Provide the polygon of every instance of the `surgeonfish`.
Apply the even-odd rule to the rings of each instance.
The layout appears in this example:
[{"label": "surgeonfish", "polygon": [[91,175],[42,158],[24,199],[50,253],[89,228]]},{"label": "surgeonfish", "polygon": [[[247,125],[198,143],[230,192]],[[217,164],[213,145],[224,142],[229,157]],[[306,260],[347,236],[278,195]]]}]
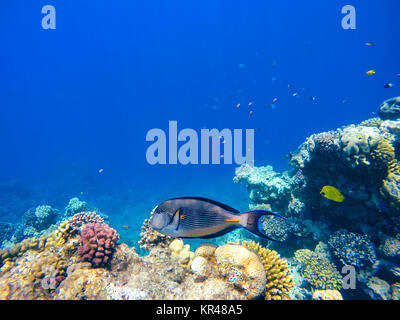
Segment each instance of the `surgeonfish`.
[{"label": "surgeonfish", "polygon": [[165,235],[182,238],[213,238],[227,233],[235,229],[242,227],[259,236],[269,240],[280,242],[271,238],[262,230],[261,223],[261,219],[265,216],[275,216],[284,219],[285,218],[275,213],[265,210],[255,210],[241,213],[237,210],[229,206],[210,199],[198,197],[181,197],[167,200],[156,207],[150,221],[151,228]]},{"label": "surgeonfish", "polygon": [[346,199],[345,198],[338,189],[332,186],[324,186],[321,191],[320,194],[322,195],[326,198],[333,201],[338,202],[342,202]]}]

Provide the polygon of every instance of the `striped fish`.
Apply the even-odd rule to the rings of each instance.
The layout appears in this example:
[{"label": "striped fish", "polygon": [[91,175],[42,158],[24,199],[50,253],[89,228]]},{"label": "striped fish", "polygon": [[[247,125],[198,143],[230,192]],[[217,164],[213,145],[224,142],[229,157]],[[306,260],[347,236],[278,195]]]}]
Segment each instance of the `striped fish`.
[{"label": "striped fish", "polygon": [[263,216],[273,215],[285,219],[285,218],[275,213],[264,210],[255,210],[241,213],[237,210],[231,207],[216,201],[210,199],[198,197],[181,197],[167,200],[156,207],[150,221],[150,226],[155,230],[165,235],[178,238],[213,238],[227,233],[237,228],[243,227],[253,233],[266,239],[278,242],[264,233],[261,226],[261,220]]}]

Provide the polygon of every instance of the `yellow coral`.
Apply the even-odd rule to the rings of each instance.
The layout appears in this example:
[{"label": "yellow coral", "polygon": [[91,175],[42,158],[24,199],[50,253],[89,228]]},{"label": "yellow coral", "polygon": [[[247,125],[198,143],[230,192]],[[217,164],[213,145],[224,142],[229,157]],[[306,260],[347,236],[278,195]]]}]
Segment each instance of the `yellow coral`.
[{"label": "yellow coral", "polygon": [[310,250],[306,249],[300,249],[295,252],[295,259],[304,267],[302,268],[304,279],[309,282],[312,287],[316,289],[335,289],[340,290],[342,281],[342,278],[339,272],[334,265],[325,259],[320,258],[316,253]]},{"label": "yellow coral", "polygon": [[79,242],[78,236],[71,228],[66,225],[62,224],[64,228],[38,238],[34,237],[25,239],[21,242],[7,250],[1,251],[1,261],[2,265],[0,269],[0,299],[52,299],[56,285],[63,280],[66,274],[66,270],[69,264],[77,262],[78,258],[76,254],[76,249]]},{"label": "yellow coral", "polygon": [[378,117],[373,117],[375,118],[372,118],[365,120],[360,123],[360,126],[375,127],[380,127],[383,121]]},{"label": "yellow coral", "polygon": [[371,161],[374,168],[383,172],[386,177],[389,173],[400,174],[399,166],[397,161],[395,158],[395,149],[388,139],[384,138],[379,141],[377,146],[370,154]]},{"label": "yellow coral", "polygon": [[293,279],[289,268],[286,260],[280,257],[280,256],[276,251],[270,250],[261,246],[260,244],[253,241],[244,241],[240,244],[244,247],[255,252],[260,258],[263,264],[266,275],[266,283],[265,300],[279,300],[288,299],[288,293],[293,289],[294,285]]},{"label": "yellow coral", "polygon": [[175,239],[170,243],[169,248],[171,251],[171,257],[176,258],[182,266],[188,267],[193,259],[195,255],[191,250],[190,252],[190,245],[186,244],[185,246],[181,239]]},{"label": "yellow coral", "polygon": [[399,206],[400,198],[400,175],[395,174],[393,173],[389,173],[387,177],[382,182],[382,187],[380,191],[383,196],[389,200],[389,205],[392,207],[397,207]]},{"label": "yellow coral", "polygon": [[212,243],[202,243],[195,251],[195,257],[200,256],[205,258],[209,258],[213,256],[215,251],[217,247],[218,246]]}]

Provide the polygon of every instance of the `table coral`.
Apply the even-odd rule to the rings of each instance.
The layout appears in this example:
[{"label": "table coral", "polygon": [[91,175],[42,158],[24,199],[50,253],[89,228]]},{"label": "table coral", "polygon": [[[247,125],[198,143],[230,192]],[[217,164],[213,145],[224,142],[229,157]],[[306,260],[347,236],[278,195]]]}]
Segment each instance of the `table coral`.
[{"label": "table coral", "polygon": [[104,223],[96,223],[90,222],[83,227],[81,234],[80,245],[78,249],[78,253],[80,256],[82,261],[90,262],[93,267],[103,267],[107,266],[109,262],[112,257],[115,245],[119,237],[115,229],[111,228],[108,224]]}]

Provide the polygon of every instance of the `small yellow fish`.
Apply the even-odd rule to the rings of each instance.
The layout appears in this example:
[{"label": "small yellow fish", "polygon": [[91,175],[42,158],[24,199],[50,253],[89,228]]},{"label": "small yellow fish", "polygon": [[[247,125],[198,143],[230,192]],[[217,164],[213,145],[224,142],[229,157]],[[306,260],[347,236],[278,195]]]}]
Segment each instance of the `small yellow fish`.
[{"label": "small yellow fish", "polygon": [[377,72],[374,70],[370,70],[366,72],[367,77],[368,76],[371,76],[375,74]]},{"label": "small yellow fish", "polygon": [[346,199],[345,198],[338,189],[332,186],[324,186],[321,191],[320,194],[322,195],[326,198],[333,201],[338,202],[342,202]]}]

